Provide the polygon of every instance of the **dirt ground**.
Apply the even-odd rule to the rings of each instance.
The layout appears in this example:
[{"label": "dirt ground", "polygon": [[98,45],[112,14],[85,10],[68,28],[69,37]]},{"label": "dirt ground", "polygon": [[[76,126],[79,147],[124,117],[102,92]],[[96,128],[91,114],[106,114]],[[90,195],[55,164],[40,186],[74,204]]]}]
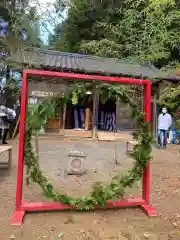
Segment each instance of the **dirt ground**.
[{"label": "dirt ground", "polygon": [[[113,239],[132,240],[141,240],[145,239],[154,240],[180,240],[180,234],[180,152],[179,154],[180,147],[169,145],[166,151],[163,150],[153,149],[153,158],[151,171],[152,175],[151,200],[152,204],[158,211],[159,216],[155,218],[149,218],[139,209],[126,209],[99,211],[82,213],[74,212],[55,212],[27,214],[24,219],[24,223],[21,227],[15,226],[10,226],[10,220],[14,210],[15,203],[16,183],[17,161],[17,149],[18,143],[15,141],[11,143],[13,147],[13,165],[10,172],[0,170],[0,240],[7,240],[11,239],[22,240],[77,240],[75,239],[84,240],[109,240]],[[57,187],[63,187],[65,191],[74,196],[83,195],[88,192],[92,183],[100,180],[108,182],[115,174],[125,171],[132,166],[132,161],[126,157],[124,143],[120,143],[116,144],[118,165],[114,164],[114,143],[100,143],[87,140],[80,140],[76,142],[67,139],[63,141],[57,140],[46,140],[40,141],[40,164],[43,171],[54,184]],[[84,151],[88,154],[85,163],[85,167],[88,171],[86,175],[80,177],[66,176],[64,170],[68,164],[68,151],[72,149],[76,149]],[[24,190],[23,199],[31,201],[44,201],[40,188],[34,184],[28,187],[24,185]],[[128,190],[127,195],[131,194],[136,195],[140,190],[137,186],[132,190]],[[62,232],[62,238],[57,238]]]}]

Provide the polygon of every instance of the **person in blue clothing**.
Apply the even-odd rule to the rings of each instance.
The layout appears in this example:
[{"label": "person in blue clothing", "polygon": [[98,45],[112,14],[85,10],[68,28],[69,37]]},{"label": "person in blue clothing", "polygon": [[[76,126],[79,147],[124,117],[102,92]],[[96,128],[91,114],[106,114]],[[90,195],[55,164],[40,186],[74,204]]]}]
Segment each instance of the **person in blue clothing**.
[{"label": "person in blue clothing", "polygon": [[[158,145],[160,149],[163,146],[164,149],[166,149],[167,143],[167,139],[170,128],[172,124],[172,118],[170,114],[168,113],[166,108],[162,108],[162,113],[159,114],[158,121]],[[162,141],[162,134],[163,136],[163,144]]]}]

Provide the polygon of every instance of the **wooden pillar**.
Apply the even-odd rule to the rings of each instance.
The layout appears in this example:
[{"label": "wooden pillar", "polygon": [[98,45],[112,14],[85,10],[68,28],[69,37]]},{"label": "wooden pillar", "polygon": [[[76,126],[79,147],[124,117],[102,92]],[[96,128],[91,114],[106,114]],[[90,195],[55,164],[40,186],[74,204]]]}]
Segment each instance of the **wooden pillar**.
[{"label": "wooden pillar", "polygon": [[92,124],[92,138],[94,139],[96,138],[97,130],[97,126],[98,110],[98,95],[96,86],[94,84],[93,91],[93,109]]},{"label": "wooden pillar", "polygon": [[[156,96],[157,102],[159,100],[160,96],[160,92],[162,87],[162,83],[161,82],[159,83],[158,84],[156,92]],[[158,115],[160,108],[159,109],[159,104],[156,105],[157,111],[157,115]]]},{"label": "wooden pillar", "polygon": [[59,131],[59,135],[63,135],[62,129],[63,117],[63,111],[64,105],[60,105],[59,110],[58,108],[59,114],[59,119],[58,123]]},{"label": "wooden pillar", "polygon": [[153,129],[152,128],[153,131],[153,136],[156,136],[157,134],[157,96],[155,92],[153,100],[153,114],[152,119],[153,127],[152,125]]},{"label": "wooden pillar", "polygon": [[89,129],[90,115],[90,109],[88,108],[86,108],[85,119],[85,130],[88,131]]},{"label": "wooden pillar", "polygon": [[158,123],[157,122],[159,110],[159,106],[157,102],[159,100],[161,87],[161,85],[162,87],[161,82],[160,82],[156,84],[155,87],[155,91],[153,105],[153,120],[152,118],[153,122],[153,135],[156,136],[157,136],[157,129],[158,125],[157,127]]},{"label": "wooden pillar", "polygon": [[66,101],[63,106],[63,116],[62,129],[62,135],[65,135],[65,127],[66,113],[66,105],[67,107]]}]

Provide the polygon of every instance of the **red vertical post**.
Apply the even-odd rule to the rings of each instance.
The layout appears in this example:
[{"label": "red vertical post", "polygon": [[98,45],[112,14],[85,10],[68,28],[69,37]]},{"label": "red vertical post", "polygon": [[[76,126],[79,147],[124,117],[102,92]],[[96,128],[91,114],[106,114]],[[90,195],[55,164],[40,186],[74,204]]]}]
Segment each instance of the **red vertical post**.
[{"label": "red vertical post", "polygon": [[21,102],[20,121],[20,127],[19,142],[18,161],[17,179],[16,202],[16,210],[19,210],[21,205],[22,199],[23,180],[23,172],[24,148],[24,136],[26,124],[26,115],[27,97],[27,73],[25,72],[23,72],[22,83],[21,98]]},{"label": "red vertical post", "polygon": [[[145,121],[150,123],[151,119],[151,82],[149,81],[147,81],[145,85],[144,83],[144,111],[146,115]],[[150,202],[150,161],[147,165],[146,169],[144,170],[143,177],[143,182],[142,191],[143,198],[146,202],[148,205]]]}]

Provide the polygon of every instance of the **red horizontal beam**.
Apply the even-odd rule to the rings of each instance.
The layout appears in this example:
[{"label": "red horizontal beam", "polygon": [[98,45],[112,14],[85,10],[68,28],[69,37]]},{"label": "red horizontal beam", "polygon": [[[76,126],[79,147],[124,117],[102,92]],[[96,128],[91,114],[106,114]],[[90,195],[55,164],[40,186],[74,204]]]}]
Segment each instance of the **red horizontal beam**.
[{"label": "red horizontal beam", "polygon": [[[64,205],[60,203],[43,203],[39,202],[35,203],[30,203],[24,202],[20,208],[15,211],[11,220],[11,225],[22,225],[24,216],[26,212],[34,212],[60,210],[65,210],[72,209],[72,207],[68,205]],[[157,216],[157,211],[149,205],[141,198],[129,198],[131,199],[127,199],[120,201],[115,202],[109,201],[108,201],[107,205],[102,209],[107,209],[108,208],[110,209],[124,207],[140,207],[149,217],[153,217]],[[98,206],[97,205],[96,209],[101,209],[103,208]]]},{"label": "red horizontal beam", "polygon": [[[32,212],[35,211],[44,211],[61,210],[65,210],[72,209],[74,208],[68,205],[64,205],[60,203],[53,203],[55,202],[49,203],[38,202],[34,203],[28,203],[26,202],[22,204],[19,210],[22,211]],[[103,208],[113,208],[128,207],[132,207],[139,206],[147,203],[141,198],[130,198],[132,199],[127,199],[119,201],[114,202],[112,201],[108,201],[107,205]],[[101,208],[103,207],[97,206],[97,208]]]},{"label": "red horizontal beam", "polygon": [[89,80],[94,81],[92,80],[101,81],[112,82],[117,83],[128,84],[132,84],[143,85],[150,84],[150,81],[148,80],[135,79],[131,78],[112,77],[95,75],[79,74],[72,73],[56,72],[51,71],[35,70],[24,70],[23,73],[31,76],[35,76],[50,77],[73,79],[78,79]]}]

